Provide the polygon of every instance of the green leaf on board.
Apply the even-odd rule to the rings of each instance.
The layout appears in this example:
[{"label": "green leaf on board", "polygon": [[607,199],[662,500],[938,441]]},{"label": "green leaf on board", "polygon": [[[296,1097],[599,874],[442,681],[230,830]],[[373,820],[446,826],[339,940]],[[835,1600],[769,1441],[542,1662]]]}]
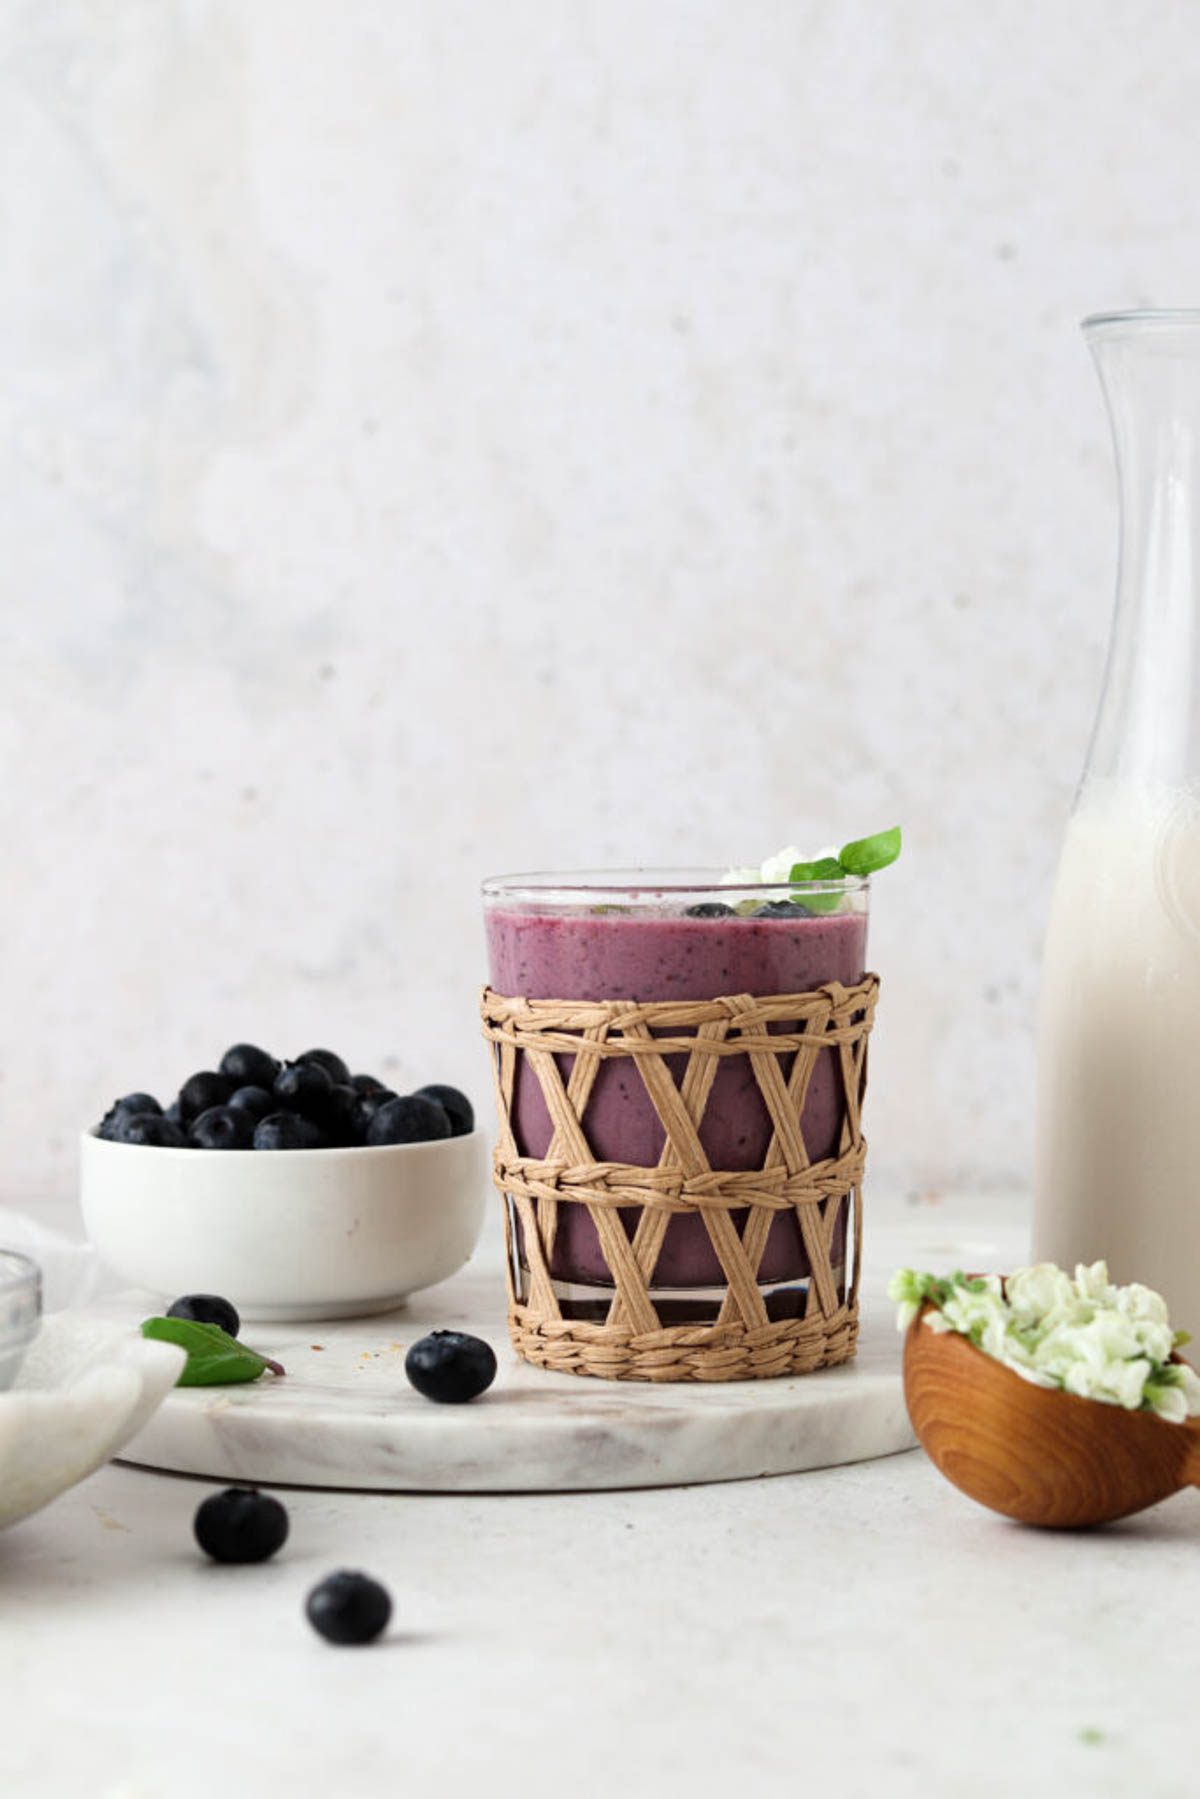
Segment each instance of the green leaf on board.
[{"label": "green leaf on board", "polygon": [[157,1316],[143,1321],[140,1332],[148,1339],[171,1342],[185,1348],[187,1361],[177,1383],[180,1387],[242,1383],[256,1380],[269,1369],[276,1374],[284,1374],[281,1364],[250,1349],[216,1325],[173,1317]]}]

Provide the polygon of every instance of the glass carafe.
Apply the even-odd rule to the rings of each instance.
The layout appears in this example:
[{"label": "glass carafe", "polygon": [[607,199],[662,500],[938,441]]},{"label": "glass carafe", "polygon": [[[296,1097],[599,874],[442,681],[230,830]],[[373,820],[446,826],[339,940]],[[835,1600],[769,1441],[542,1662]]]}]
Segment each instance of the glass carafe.
[{"label": "glass carafe", "polygon": [[1098,315],[1083,325],[1108,404],[1118,468],[1121,532],[1116,601],[1104,687],[1086,767],[1063,843],[1046,937],[1040,1008],[1034,1258],[1067,1265],[1106,1258],[1114,1280],[1143,1282],[1165,1293],[1175,1325],[1200,1332],[1200,310]]}]

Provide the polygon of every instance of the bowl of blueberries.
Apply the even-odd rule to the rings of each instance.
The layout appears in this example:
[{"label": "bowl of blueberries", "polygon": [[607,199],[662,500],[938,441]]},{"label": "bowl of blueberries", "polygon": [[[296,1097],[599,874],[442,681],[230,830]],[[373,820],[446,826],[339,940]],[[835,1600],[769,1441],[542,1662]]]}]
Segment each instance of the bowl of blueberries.
[{"label": "bowl of blueberries", "polygon": [[481,1231],[490,1181],[490,1153],[468,1098],[454,1087],[436,1082],[402,1095],[371,1075],[354,1074],[336,1053],[318,1048],[284,1061],[249,1043],[231,1046],[216,1068],[194,1073],[165,1107],[151,1093],[130,1092],[117,1100],[81,1143],[81,1202],[86,1233],[112,1270],[136,1286],[164,1295],[191,1289],[238,1293],[242,1312],[254,1319],[299,1320],[357,1316],[391,1309],[411,1293],[446,1279],[468,1261]]}]

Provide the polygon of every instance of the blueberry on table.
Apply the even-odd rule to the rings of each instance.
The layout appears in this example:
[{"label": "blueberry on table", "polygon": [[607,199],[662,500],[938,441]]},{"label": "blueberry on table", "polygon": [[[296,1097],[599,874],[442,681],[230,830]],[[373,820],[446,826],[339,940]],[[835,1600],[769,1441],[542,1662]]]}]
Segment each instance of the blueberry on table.
[{"label": "blueberry on table", "polygon": [[441,1083],[429,1083],[417,1089],[415,1095],[431,1099],[442,1107],[449,1117],[452,1136],[469,1134],[474,1129],[474,1112],[471,1102],[461,1091],[450,1085]]},{"label": "blueberry on table", "polygon": [[278,1111],[260,1120],[254,1128],[252,1149],[266,1151],[322,1148],[325,1141],[323,1135],[311,1121],[291,1112]]},{"label": "blueberry on table", "polygon": [[230,1336],[236,1338],[240,1328],[240,1317],[234,1305],[222,1296],[203,1293],[195,1293],[182,1296],[173,1302],[166,1311],[166,1316],[196,1322],[216,1325]]},{"label": "blueberry on table", "polygon": [[194,1120],[188,1132],[188,1140],[196,1148],[212,1150],[246,1149],[250,1147],[256,1121],[247,1112],[228,1105],[210,1107]]},{"label": "blueberry on table", "polygon": [[440,1403],[461,1404],[476,1398],[492,1384],[497,1370],[495,1353],[486,1341],[463,1332],[439,1329],[410,1346],[405,1361],[405,1372],[410,1382],[423,1396]]},{"label": "blueberry on table", "polygon": [[225,1563],[251,1563],[265,1561],[282,1546],[288,1536],[289,1522],[286,1509],[276,1498],[253,1489],[229,1488],[202,1501],[195,1514],[193,1528],[198,1545],[214,1560]]},{"label": "blueberry on table", "polygon": [[450,1120],[445,1110],[433,1100],[416,1095],[395,1097],[381,1105],[370,1120],[366,1132],[366,1143],[370,1146],[405,1144],[447,1138],[452,1134]]},{"label": "blueberry on table", "polygon": [[180,1148],[187,1148],[187,1140],[182,1130],[163,1114],[157,1113],[120,1114],[113,1133],[113,1140],[120,1143]]},{"label": "blueberry on table", "polygon": [[267,1052],[253,1044],[239,1043],[230,1047],[220,1061],[220,1072],[229,1079],[235,1088],[250,1086],[270,1089],[280,1068],[280,1062]]},{"label": "blueberry on table", "polygon": [[813,916],[809,908],[799,902],[790,900],[775,900],[767,903],[755,909],[751,916],[758,918],[794,919]]},{"label": "blueberry on table", "polygon": [[308,1117],[314,1117],[319,1109],[327,1102],[333,1083],[328,1071],[319,1065],[308,1062],[285,1063],[274,1080],[273,1091],[277,1100]]},{"label": "blueberry on table", "polygon": [[226,1075],[212,1071],[202,1071],[192,1075],[180,1088],[178,1099],[182,1123],[188,1125],[203,1112],[214,1106],[225,1105],[236,1084]]},{"label": "blueberry on table", "polygon": [[335,1053],[325,1049],[318,1048],[305,1051],[295,1059],[297,1063],[315,1065],[324,1069],[333,1084],[343,1085],[350,1083],[350,1071],[343,1059]]},{"label": "blueberry on table", "polygon": [[317,1632],[329,1642],[344,1645],[360,1645],[374,1640],[385,1628],[391,1616],[391,1601],[385,1587],[359,1571],[341,1570],[328,1576],[309,1592],[305,1607],[306,1615]]},{"label": "blueberry on table", "polygon": [[722,902],[701,902],[685,908],[685,916],[699,918],[714,918],[734,915],[734,908]]},{"label": "blueberry on table", "polygon": [[278,1103],[273,1093],[265,1088],[254,1085],[247,1085],[238,1088],[231,1094],[227,1103],[231,1107],[244,1112],[254,1123],[277,1109]]}]

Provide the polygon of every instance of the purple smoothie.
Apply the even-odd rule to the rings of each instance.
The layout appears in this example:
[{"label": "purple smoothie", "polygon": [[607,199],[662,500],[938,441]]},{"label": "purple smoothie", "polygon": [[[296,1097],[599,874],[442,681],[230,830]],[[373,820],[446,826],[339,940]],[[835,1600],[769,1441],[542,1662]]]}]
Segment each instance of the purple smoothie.
[{"label": "purple smoothie", "polygon": [[[831,980],[853,985],[865,974],[866,913],[852,912],[786,919],[698,918],[648,909],[629,913],[555,912],[493,906],[486,916],[491,985],[498,993],[535,999],[661,1001],[743,993],[757,996],[806,991]],[[664,1130],[633,1066],[618,1059],[601,1064],[583,1121],[594,1158],[654,1167],[663,1147]],[[742,1170],[760,1167],[773,1129],[747,1057],[721,1059],[701,1125],[700,1138],[713,1169]],[[655,1289],[720,1286],[725,1279],[700,1216],[671,1217],[652,1284]],[[569,1283],[612,1285],[592,1220],[580,1205],[561,1206],[551,1265],[551,1276]],[[814,1162],[837,1152],[844,1111],[840,1074],[830,1052],[821,1052],[812,1076],[801,1121],[806,1145]],[[796,1216],[789,1211],[773,1218],[758,1275],[763,1285],[804,1279],[809,1267]],[[541,1157],[549,1148],[553,1129],[534,1071],[518,1065],[512,1118],[521,1153]],[[834,1264],[844,1257],[844,1209],[834,1244]],[[676,1080],[681,1079],[686,1056],[667,1058]],[[631,1237],[638,1212],[619,1213]],[[573,1058],[560,1057],[564,1081]],[[786,1080],[792,1059],[780,1063]]]}]

